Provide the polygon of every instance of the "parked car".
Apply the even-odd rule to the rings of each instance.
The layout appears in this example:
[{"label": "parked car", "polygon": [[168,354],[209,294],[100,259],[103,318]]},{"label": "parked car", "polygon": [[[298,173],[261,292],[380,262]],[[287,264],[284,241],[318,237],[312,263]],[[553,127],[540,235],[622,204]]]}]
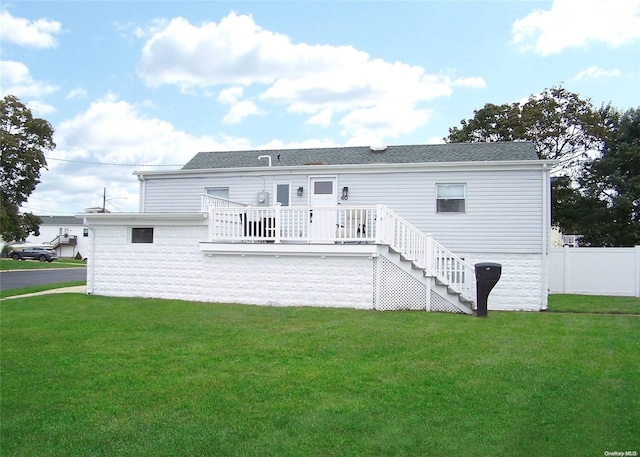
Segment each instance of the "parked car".
[{"label": "parked car", "polygon": [[57,258],[56,252],[52,249],[47,247],[41,246],[30,246],[22,248],[13,250],[9,253],[9,257],[15,260],[28,260],[26,259],[38,260],[41,262],[48,261],[46,262],[51,262]]}]

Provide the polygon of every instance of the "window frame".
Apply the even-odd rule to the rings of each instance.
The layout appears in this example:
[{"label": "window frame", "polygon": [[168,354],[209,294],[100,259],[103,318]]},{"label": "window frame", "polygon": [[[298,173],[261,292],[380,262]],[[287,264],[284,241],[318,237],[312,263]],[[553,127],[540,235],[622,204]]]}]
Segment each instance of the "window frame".
[{"label": "window frame", "polygon": [[[230,198],[230,188],[227,186],[207,186],[209,187],[205,187],[205,194],[215,197],[220,198],[224,198],[222,199],[229,200]],[[226,196],[221,196],[217,194],[220,193],[226,193]]]},{"label": "window frame", "polygon": [[[467,210],[467,184],[463,182],[441,182],[436,184],[435,194],[436,200],[436,214],[466,214]],[[462,186],[462,197],[444,198],[440,198],[440,189],[446,187],[452,187],[455,186]],[[459,208],[460,203],[462,205],[462,209],[452,209],[448,210],[443,206],[442,202],[446,202],[453,207],[450,202],[462,202],[455,205]]]},{"label": "window frame", "polygon": [[274,182],[274,200],[276,203],[279,202],[278,197],[279,199],[278,188],[280,186],[287,186],[287,204],[281,203],[282,206],[291,206],[292,197],[291,192],[292,187],[291,182]]},{"label": "window frame", "polygon": [[[130,240],[131,244],[154,244],[154,227],[131,227],[129,232],[130,234]],[[147,231],[145,237],[144,232],[140,231]],[[150,232],[150,239],[147,237]],[[139,233],[136,237],[135,233]]]}]

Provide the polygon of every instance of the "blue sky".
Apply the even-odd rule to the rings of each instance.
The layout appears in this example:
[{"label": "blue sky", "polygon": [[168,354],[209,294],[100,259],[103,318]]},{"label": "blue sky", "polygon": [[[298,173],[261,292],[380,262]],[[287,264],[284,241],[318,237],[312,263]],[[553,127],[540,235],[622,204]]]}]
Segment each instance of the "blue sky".
[{"label": "blue sky", "polygon": [[7,1],[0,8],[0,95],[13,94],[54,126],[57,148],[48,154],[48,169],[23,210],[45,215],[72,215],[102,204],[103,188],[107,189],[107,208],[112,211],[138,211],[138,186],[134,170],[177,169],[200,151],[352,145],[438,143],[454,127],[486,103],[512,103],[559,84],[598,105],[610,102],[621,110],[640,106],[640,0],[468,1],[290,1],[231,2],[211,1]]}]

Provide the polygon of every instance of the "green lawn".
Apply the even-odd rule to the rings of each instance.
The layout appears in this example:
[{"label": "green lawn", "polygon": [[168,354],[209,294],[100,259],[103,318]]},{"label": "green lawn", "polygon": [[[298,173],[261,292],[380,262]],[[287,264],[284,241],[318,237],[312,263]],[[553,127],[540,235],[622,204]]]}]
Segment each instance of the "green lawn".
[{"label": "green lawn", "polygon": [[52,262],[41,262],[33,260],[17,260],[2,258],[4,259],[0,259],[0,271],[23,269],[39,269],[62,268],[71,268],[86,267],[86,262],[81,260],[67,259],[57,259]]},{"label": "green lawn", "polygon": [[610,314],[633,314],[640,315],[640,298],[636,297],[596,296],[561,294],[549,295],[549,311],[556,312],[587,313]]},{"label": "green lawn", "polygon": [[1,455],[6,456],[438,456],[603,456],[605,451],[640,450],[640,386],[639,382],[640,318],[634,316],[545,313],[490,313],[487,319],[448,314],[220,305],[157,300],[123,299],[67,294],[8,300],[0,303]]}]

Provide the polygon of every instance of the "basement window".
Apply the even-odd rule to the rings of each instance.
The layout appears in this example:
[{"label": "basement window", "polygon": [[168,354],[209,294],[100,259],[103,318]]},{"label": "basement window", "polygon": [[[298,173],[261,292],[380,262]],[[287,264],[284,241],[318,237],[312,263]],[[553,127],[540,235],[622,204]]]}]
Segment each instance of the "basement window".
[{"label": "basement window", "polygon": [[131,235],[131,243],[153,243],[153,239],[154,229],[146,227],[144,228],[132,228]]},{"label": "basement window", "polygon": [[444,183],[442,184],[436,184],[437,190],[437,204],[436,211],[439,213],[465,213],[466,191],[466,185],[463,183]]}]

